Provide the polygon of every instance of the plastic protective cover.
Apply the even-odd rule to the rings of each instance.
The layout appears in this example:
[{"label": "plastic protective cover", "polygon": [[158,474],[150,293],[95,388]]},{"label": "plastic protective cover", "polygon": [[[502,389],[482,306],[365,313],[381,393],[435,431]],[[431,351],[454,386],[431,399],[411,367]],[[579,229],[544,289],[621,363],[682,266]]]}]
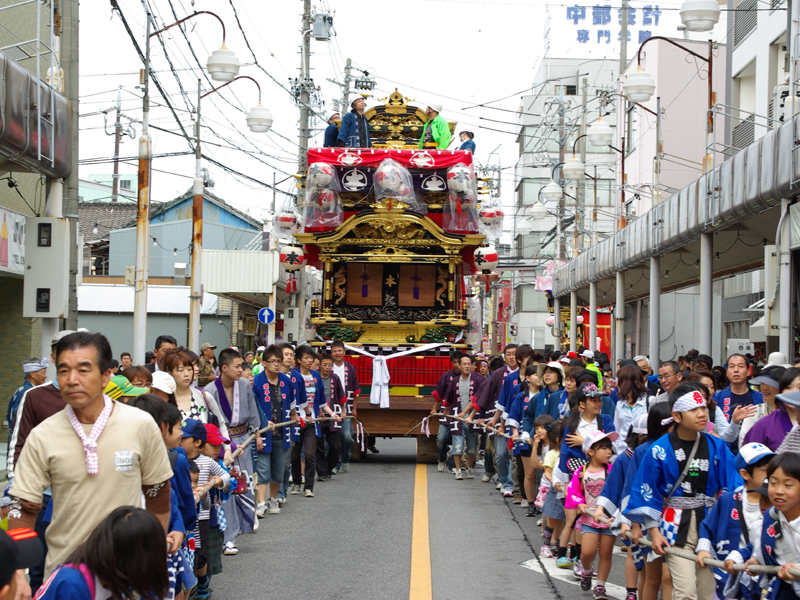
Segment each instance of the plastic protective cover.
[{"label": "plastic protective cover", "polygon": [[302,223],[300,215],[296,210],[293,202],[287,201],[275,215],[273,229],[273,234],[276,239],[283,241],[291,241],[294,234],[302,232]]},{"label": "plastic protective cover", "polygon": [[498,238],[502,232],[503,221],[504,217],[504,212],[501,206],[493,197],[482,202],[478,214],[480,225],[479,229],[481,233],[491,238]]},{"label": "plastic protective cover", "polygon": [[408,169],[400,163],[390,158],[385,158],[380,164],[373,176],[375,195],[378,202],[385,200],[388,207],[393,209],[395,201],[405,204],[408,208],[419,212],[423,209],[415,194],[412,177]]},{"label": "plastic protective cover", "polygon": [[447,202],[443,210],[443,229],[448,232],[459,233],[474,233],[479,231],[480,222],[477,209],[477,195],[476,180],[473,168],[463,163],[459,163],[447,169],[447,180],[448,190]]},{"label": "plastic protective cover", "polygon": [[480,346],[482,336],[481,323],[481,308],[479,299],[475,296],[471,296],[466,299],[467,311],[466,309],[467,324],[464,330],[464,342],[476,349]]},{"label": "plastic protective cover", "polygon": [[309,165],[306,183],[306,194],[303,212],[303,226],[305,232],[316,232],[334,229],[343,223],[343,210],[338,193],[339,186],[333,165],[319,162]]}]

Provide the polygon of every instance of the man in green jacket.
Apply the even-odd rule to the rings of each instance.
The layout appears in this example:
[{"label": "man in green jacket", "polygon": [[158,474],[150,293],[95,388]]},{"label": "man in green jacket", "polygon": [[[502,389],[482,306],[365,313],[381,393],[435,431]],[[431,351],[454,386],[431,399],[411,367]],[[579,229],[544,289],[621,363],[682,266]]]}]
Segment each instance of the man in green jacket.
[{"label": "man in green jacket", "polygon": [[426,112],[428,119],[418,146],[418,148],[423,148],[425,143],[436,143],[438,149],[445,149],[449,146],[451,139],[451,135],[449,125],[441,116],[442,104],[435,103],[427,107]]}]

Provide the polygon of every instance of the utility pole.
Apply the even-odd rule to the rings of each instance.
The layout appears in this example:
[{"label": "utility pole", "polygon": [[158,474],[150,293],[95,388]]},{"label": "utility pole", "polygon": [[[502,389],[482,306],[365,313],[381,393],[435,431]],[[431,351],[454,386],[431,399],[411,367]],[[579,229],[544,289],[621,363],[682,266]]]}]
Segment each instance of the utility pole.
[{"label": "utility pole", "polygon": [[352,66],[352,61],[349,57],[346,61],[344,83],[341,83],[337,80],[328,78],[327,81],[336,85],[342,89],[342,96],[340,101],[338,101],[340,105],[338,112],[343,113],[349,109],[350,84],[352,80],[351,74]]},{"label": "utility pole", "polygon": [[[578,234],[578,230],[583,228],[585,221],[586,189],[585,188],[585,175],[578,183],[576,197],[577,198],[575,227],[576,245],[575,255],[577,256],[578,248],[584,248],[584,238],[583,233]],[[582,108],[580,136],[586,136],[587,126],[588,78],[583,78],[582,83]],[[582,164],[586,165],[586,138],[582,137],[580,144],[580,156]]]},{"label": "utility pole", "polygon": [[136,243],[134,297],[133,364],[145,364],[147,321],[147,287],[149,263],[149,229],[150,183],[152,156],[152,140],[149,134],[149,85],[151,14],[146,12],[145,67],[142,73],[143,95],[143,107],[142,132],[139,143]]},{"label": "utility pole", "polygon": [[112,202],[118,202],[119,184],[119,161],[120,151],[121,129],[121,92],[122,86],[119,86],[116,107],[116,114],[114,136],[115,136],[114,155],[113,180],[112,183]]},{"label": "utility pole", "polygon": [[[616,271],[616,298],[614,319],[614,356],[616,360],[625,359],[624,348],[624,339],[625,297],[624,293],[625,279],[625,273],[621,271]],[[628,0],[622,0],[621,18],[622,22],[620,53],[620,78],[625,71],[627,63]],[[625,121],[625,112],[622,112],[622,119],[617,121],[623,123],[622,152],[620,156],[621,171],[619,214],[616,226],[619,231],[623,222],[624,200],[624,191],[625,179],[624,175],[625,139],[624,125]],[[622,110],[625,111],[627,100],[622,103]]]},{"label": "utility pole", "polygon": [[66,0],[58,4],[61,14],[62,44],[62,63],[65,72],[64,85],[64,92],[74,108],[72,112],[72,158],[71,173],[65,182],[65,194],[63,198],[63,215],[70,219],[70,245],[68,310],[65,321],[65,329],[78,330],[77,295],[77,278],[80,259],[82,263],[82,252],[77,246],[78,234],[79,159],[79,121],[78,117],[79,91],[79,0]]},{"label": "utility pole", "polygon": [[191,266],[191,283],[189,333],[188,337],[189,349],[199,355],[200,316],[202,295],[201,276],[203,225],[204,185],[201,167],[201,159],[200,130],[201,132],[200,107],[202,94],[201,81],[198,77],[197,86],[197,94],[198,100],[196,112],[195,145],[195,156],[196,160],[195,177],[193,185]]},{"label": "utility pole", "polygon": [[298,173],[305,173],[307,166],[307,153],[310,135],[309,128],[309,104],[310,100],[309,89],[311,85],[310,72],[310,34],[312,29],[311,12],[311,0],[304,0],[304,11],[302,17],[302,37],[301,56],[300,107],[299,142]]}]

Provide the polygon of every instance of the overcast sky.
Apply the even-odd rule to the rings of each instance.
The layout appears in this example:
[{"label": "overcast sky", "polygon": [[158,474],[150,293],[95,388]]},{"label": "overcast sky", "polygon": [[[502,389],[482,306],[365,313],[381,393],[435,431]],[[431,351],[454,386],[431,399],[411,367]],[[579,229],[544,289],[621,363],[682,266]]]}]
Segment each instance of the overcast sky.
[{"label": "overcast sky", "polygon": [[[403,2],[330,0],[314,4],[314,11],[332,13],[336,36],[329,42],[312,41],[311,73],[325,103],[319,113],[330,113],[331,99],[340,97],[339,88],[325,80],[342,78],[345,58],[374,75],[378,82],[370,107],[397,88],[421,107],[436,100],[444,105],[443,116],[476,133],[477,163],[499,163],[504,167],[503,204],[513,203],[514,167],[518,154],[514,113],[532,82],[545,48],[545,24],[549,12],[550,56],[606,57],[616,73],[618,62],[618,1],[612,2],[612,19],[609,25],[594,25],[591,2],[571,11],[567,20],[567,3],[511,2],[440,0],[407,0]],[[253,77],[262,85],[262,102],[274,115],[273,131],[268,134],[250,134],[243,113],[258,102],[255,86],[243,79],[202,101],[203,140],[231,148],[203,145],[203,153],[257,180],[271,184],[274,172],[282,190],[292,192],[297,164],[297,130],[299,111],[291,96],[256,65],[237,23],[234,7],[256,59],[263,69],[285,86],[298,75],[302,0],[271,2],[243,0],[150,0],[159,27],[180,18],[196,10],[212,10],[221,16],[227,28],[227,47],[236,53],[243,65],[239,74]],[[122,110],[128,116],[141,120],[142,108],[138,71],[143,66],[117,14],[112,15],[107,1],[81,5],[80,87],[80,159],[112,157],[114,139],[103,132],[103,115],[93,113],[114,106],[118,87],[123,85]],[[153,37],[152,63],[186,131],[192,134],[198,75],[205,92],[211,89],[191,53],[192,48],[203,67],[209,54],[221,45],[221,28],[215,18],[203,14],[187,22],[183,33],[176,27],[161,35],[167,53]],[[236,177],[211,164],[205,164],[216,178],[215,194],[257,218],[266,218],[273,192],[257,183]],[[167,202],[190,188],[194,171],[193,155],[155,159],[151,198]],[[652,34],[679,37],[678,2],[662,2],[659,27],[642,25],[642,7],[652,2],[635,2],[636,22],[631,28],[630,57],[637,50],[639,30],[650,30]],[[180,129],[155,86],[151,86],[150,124],[174,132]],[[118,0],[139,45],[144,49],[145,11],[141,0]],[[155,155],[190,150],[183,137],[152,129]],[[111,163],[80,166],[80,177],[113,172]],[[138,151],[138,141],[125,137],[120,156],[135,157]],[[121,173],[136,173],[136,163],[121,164]],[[726,30],[721,24],[711,37],[722,42]],[[287,198],[277,194],[278,208]],[[313,126],[321,129],[325,124],[316,119]],[[182,93],[170,62],[186,94]],[[600,32],[608,30],[611,42]],[[142,127],[136,125],[137,140]],[[315,145],[321,145],[321,131]]]}]

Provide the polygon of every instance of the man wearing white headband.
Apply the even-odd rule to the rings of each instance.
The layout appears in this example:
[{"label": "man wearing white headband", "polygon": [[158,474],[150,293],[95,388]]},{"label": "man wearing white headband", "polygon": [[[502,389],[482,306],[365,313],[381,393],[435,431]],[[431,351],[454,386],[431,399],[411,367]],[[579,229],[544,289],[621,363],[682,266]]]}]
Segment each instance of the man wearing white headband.
[{"label": "man wearing white headband", "polygon": [[640,464],[633,482],[628,505],[623,514],[633,523],[632,536],[635,541],[641,536],[643,527],[649,530],[656,554],[666,557],[673,583],[673,599],[700,600],[714,597],[714,576],[712,571],[689,561],[665,553],[664,548],[672,546],[682,548],[694,553],[699,540],[699,526],[721,492],[725,493],[729,482],[742,483],[736,470],[733,456],[724,441],[707,433],[708,423],[707,401],[699,384],[687,381],[674,389],[669,396],[673,415],[663,420],[662,424],[675,423],[674,430],[654,442]]},{"label": "man wearing white headband", "polygon": [[25,378],[23,385],[18,388],[13,395],[10,401],[7,416],[10,431],[13,431],[17,410],[21,400],[26,391],[32,388],[43,384],[46,379],[46,372],[49,361],[46,357],[44,361],[36,356],[25,361],[22,366]]}]

